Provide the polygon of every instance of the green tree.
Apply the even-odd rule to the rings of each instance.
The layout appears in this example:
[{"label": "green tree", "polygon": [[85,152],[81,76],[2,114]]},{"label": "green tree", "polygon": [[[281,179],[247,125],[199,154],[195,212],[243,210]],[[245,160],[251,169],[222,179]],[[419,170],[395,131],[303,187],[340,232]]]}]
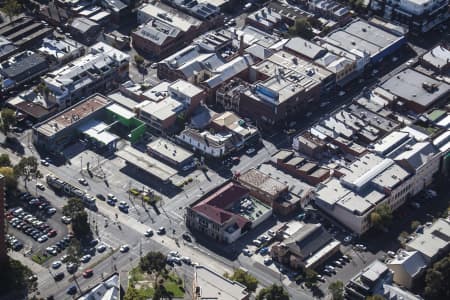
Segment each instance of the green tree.
[{"label": "green tree", "polygon": [[0,167],[9,167],[11,166],[11,162],[8,154],[1,154],[0,157]]},{"label": "green tree", "polygon": [[256,297],[256,300],[289,300],[289,296],[287,292],[284,290],[282,286],[274,284],[271,285],[271,286],[264,288],[260,291]]},{"label": "green tree", "polygon": [[28,181],[32,178],[37,178],[39,174],[38,169],[38,162],[35,156],[28,156],[30,157],[25,157],[20,160],[18,164],[14,166],[14,171],[17,177],[23,177],[25,185],[26,187]]},{"label": "green tree", "polygon": [[141,56],[137,54],[134,57],[134,59],[137,65],[140,66],[144,63],[144,58]]},{"label": "green tree", "polygon": [[13,17],[19,14],[22,8],[21,4],[16,0],[6,0],[2,8],[1,9],[8,17],[10,21],[11,21]]},{"label": "green tree", "polygon": [[144,296],[143,298],[139,293],[134,286],[129,286],[124,296],[124,300],[146,300]]},{"label": "green tree", "polygon": [[78,198],[70,198],[65,206],[63,206],[63,214],[72,217],[72,223],[71,221],[73,231],[75,235],[79,238],[85,237],[91,233],[90,225],[89,225],[87,212],[85,210],[83,202]]},{"label": "green tree", "polygon": [[151,251],[151,252],[147,253],[145,256],[140,259],[139,266],[141,270],[149,274],[153,273],[155,276],[155,287],[161,274],[166,272],[166,257],[163,253]]},{"label": "green tree", "polygon": [[1,129],[4,134],[7,134],[10,130],[11,127],[15,125],[17,121],[15,112],[11,109],[7,108],[5,108],[1,110],[1,119],[0,117],[1,123]]},{"label": "green tree", "polygon": [[314,37],[314,34],[312,30],[312,26],[311,25],[306,17],[302,17],[295,20],[295,24],[291,27],[289,29],[290,34],[292,35],[301,37],[305,39],[309,40]]},{"label": "green tree", "polygon": [[425,299],[435,300],[433,299],[450,299],[450,253],[448,256],[435,263],[432,267],[428,269],[426,274],[425,281],[425,291],[424,289]]},{"label": "green tree", "polygon": [[385,300],[386,298],[378,294],[377,294],[370,296],[366,297],[366,299],[364,300]]},{"label": "green tree", "polygon": [[24,293],[26,296],[27,292],[35,290],[37,286],[36,278],[33,275],[32,271],[26,266],[20,263],[19,261],[10,258],[1,266],[0,279],[0,295],[6,295],[10,292],[15,292],[19,291]]},{"label": "green tree", "polygon": [[233,274],[230,277],[231,280],[238,282],[246,286],[247,290],[250,292],[254,292],[256,289],[258,284],[258,280],[250,274],[247,272],[241,269],[235,269]]},{"label": "green tree", "polygon": [[69,245],[67,249],[67,253],[68,257],[67,260],[68,262],[77,263],[81,257],[82,255],[81,243],[80,242],[77,238],[72,238]]},{"label": "green tree", "polygon": [[374,211],[370,214],[370,219],[371,223],[374,227],[378,229],[382,229],[389,225],[391,225],[390,224],[392,220],[392,212],[390,208],[387,204],[383,204],[377,207],[376,207]]},{"label": "green tree", "polygon": [[311,288],[312,286],[316,284],[317,280],[317,276],[318,274],[314,270],[307,268],[305,271],[305,283],[307,287]]},{"label": "green tree", "polygon": [[411,229],[414,231],[422,224],[418,221],[416,220],[414,221],[412,221],[411,225]]},{"label": "green tree", "polygon": [[336,281],[334,282],[333,282],[329,285],[328,290],[330,291],[333,300],[343,300],[344,298],[344,294],[343,296],[344,290],[344,285],[342,281]]},{"label": "green tree", "polygon": [[0,174],[2,174],[5,178],[5,185],[7,189],[9,189],[13,190],[17,188],[17,179],[13,168],[5,166],[4,167],[0,167]]}]

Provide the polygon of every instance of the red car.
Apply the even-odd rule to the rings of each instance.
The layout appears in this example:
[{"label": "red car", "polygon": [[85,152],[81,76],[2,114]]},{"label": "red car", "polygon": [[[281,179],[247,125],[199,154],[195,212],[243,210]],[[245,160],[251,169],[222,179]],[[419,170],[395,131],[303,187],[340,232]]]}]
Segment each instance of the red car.
[{"label": "red car", "polygon": [[57,231],[56,230],[53,230],[49,231],[47,235],[50,237],[53,237],[57,235]]},{"label": "red car", "polygon": [[93,271],[92,269],[88,269],[83,272],[83,276],[84,278],[88,278],[92,276],[93,275]]}]

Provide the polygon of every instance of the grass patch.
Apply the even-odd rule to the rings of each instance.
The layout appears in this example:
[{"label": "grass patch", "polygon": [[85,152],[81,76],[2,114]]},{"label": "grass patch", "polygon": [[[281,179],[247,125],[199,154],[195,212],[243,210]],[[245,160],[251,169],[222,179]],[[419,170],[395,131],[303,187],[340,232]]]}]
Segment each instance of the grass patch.
[{"label": "grass patch", "polygon": [[36,254],[31,257],[31,258],[34,262],[42,265],[44,263],[50,259],[50,256],[49,255],[37,254]]},{"label": "grass patch", "polygon": [[[134,286],[134,287],[142,298],[152,298],[155,291],[153,285],[155,280],[153,274],[149,275],[141,271],[141,270],[138,266],[130,271],[130,285]],[[172,297],[177,298],[184,298],[184,292],[183,283],[182,279],[178,277],[175,273],[169,273],[167,277],[164,281],[163,285],[166,290]],[[163,276],[160,276],[158,280],[163,279]]]},{"label": "grass patch", "polygon": [[136,196],[140,195],[140,191],[134,188],[131,188],[128,192],[133,195]]}]

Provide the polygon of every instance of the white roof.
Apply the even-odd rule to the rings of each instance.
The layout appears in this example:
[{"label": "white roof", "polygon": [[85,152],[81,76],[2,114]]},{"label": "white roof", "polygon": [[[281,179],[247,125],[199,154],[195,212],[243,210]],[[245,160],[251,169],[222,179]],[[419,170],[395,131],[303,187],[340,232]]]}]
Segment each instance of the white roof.
[{"label": "white roof", "polygon": [[120,300],[120,284],[119,275],[116,274],[111,277],[105,281],[95,286],[90,290],[78,299],[79,300]]},{"label": "white roof", "polygon": [[448,248],[450,240],[450,222],[445,219],[438,219],[434,224],[429,227],[424,227],[422,235],[419,233],[415,238],[407,243],[406,247],[407,249],[416,250],[420,252],[428,259],[432,259],[442,251]]},{"label": "white roof", "polygon": [[160,120],[165,120],[170,117],[177,114],[177,112],[183,110],[183,104],[177,100],[170,97],[168,97],[159,102],[155,102],[147,101],[142,102],[141,111],[153,116]]},{"label": "white roof", "polygon": [[136,116],[136,114],[122,106],[114,103],[110,105],[106,108],[106,109],[128,120]]},{"label": "white roof", "polygon": [[86,135],[105,145],[107,145],[117,140],[119,140],[119,137],[107,131],[107,130],[109,126],[103,122],[96,120],[92,120],[80,126],[79,129]]},{"label": "white roof", "polygon": [[167,10],[162,9],[162,8],[152,4],[148,4],[139,9],[139,10],[148,15],[165,23],[167,23],[185,32],[187,32],[193,25],[198,26],[201,24],[201,21],[191,17],[185,17],[180,14],[173,13],[174,9],[170,12]]},{"label": "white roof", "polygon": [[166,139],[162,138],[159,138],[146,145],[148,149],[158,153],[163,156],[165,156],[174,161],[179,163],[183,162],[192,157],[193,157],[193,153],[177,145]]},{"label": "white roof", "polygon": [[450,128],[450,114],[447,114],[444,118],[437,123],[437,125],[448,129]]},{"label": "white roof", "polygon": [[200,288],[200,299],[228,300],[242,300],[248,296],[245,286],[240,283],[230,280],[215,272],[203,266],[195,266],[194,277],[194,285]]},{"label": "white roof", "polygon": [[405,251],[401,250],[391,261],[388,262],[388,266],[395,265],[400,265],[405,271],[407,273],[412,277],[414,277],[421,272],[422,269],[427,267],[427,264],[420,252],[416,251]]}]

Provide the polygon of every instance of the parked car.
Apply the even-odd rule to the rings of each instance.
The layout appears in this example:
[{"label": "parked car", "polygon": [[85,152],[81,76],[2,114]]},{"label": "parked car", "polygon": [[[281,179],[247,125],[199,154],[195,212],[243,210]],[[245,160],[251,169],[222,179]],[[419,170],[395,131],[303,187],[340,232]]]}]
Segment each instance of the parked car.
[{"label": "parked car", "polygon": [[102,244],[98,246],[97,249],[98,252],[101,253],[105,251],[107,247],[105,246],[107,245]]},{"label": "parked car", "polygon": [[45,186],[41,183],[37,183],[36,186],[37,188],[41,190],[45,190]]},{"label": "parked car", "polygon": [[250,256],[248,257],[252,256],[252,252],[248,249],[244,248],[242,251],[245,256]]},{"label": "parked car", "polygon": [[72,219],[68,216],[63,216],[62,215],[61,220],[64,224],[70,224]]},{"label": "parked car", "polygon": [[85,254],[87,255],[82,256],[80,260],[81,262],[86,263],[91,259],[91,255],[89,254]]},{"label": "parked car", "polygon": [[270,257],[266,257],[264,260],[264,264],[267,265],[273,264],[271,263],[273,262],[272,259]]},{"label": "parked car", "polygon": [[71,295],[75,295],[77,291],[77,289],[75,285],[72,286],[67,289],[67,294]]},{"label": "parked car", "polygon": [[85,186],[89,185],[88,184],[87,180],[84,178],[79,178],[78,181],[79,183]]},{"label": "parked car", "polygon": [[149,237],[153,236],[153,230],[151,229],[147,229],[145,233],[144,232],[144,236]]},{"label": "parked car", "polygon": [[101,194],[96,194],[96,198],[102,201],[105,201],[107,199]]},{"label": "parked car", "polygon": [[160,227],[159,229],[158,227],[157,234],[160,235],[164,235],[166,233],[166,229],[164,227]]},{"label": "parked car", "polygon": [[182,235],[183,239],[189,242],[192,242],[192,237],[187,233],[183,233]]},{"label": "parked car", "polygon": [[53,269],[57,269],[62,265],[61,261],[57,261],[59,260],[55,261],[52,263],[52,267]]},{"label": "parked car", "polygon": [[78,267],[77,264],[73,263],[69,263],[67,266],[67,271],[72,274],[73,273],[77,270]]},{"label": "parked car", "polygon": [[47,166],[49,166],[49,162],[44,159],[41,159],[40,161],[42,165]]},{"label": "parked car", "polygon": [[255,153],[256,151],[256,149],[254,148],[250,148],[246,150],[246,154],[249,155],[251,155]]},{"label": "parked car", "polygon": [[120,252],[124,253],[129,251],[129,247],[126,243],[124,246],[123,244],[120,248]]},{"label": "parked car", "polygon": [[93,271],[92,269],[88,269],[83,272],[83,276],[84,278],[88,278],[92,276],[93,275]]}]

